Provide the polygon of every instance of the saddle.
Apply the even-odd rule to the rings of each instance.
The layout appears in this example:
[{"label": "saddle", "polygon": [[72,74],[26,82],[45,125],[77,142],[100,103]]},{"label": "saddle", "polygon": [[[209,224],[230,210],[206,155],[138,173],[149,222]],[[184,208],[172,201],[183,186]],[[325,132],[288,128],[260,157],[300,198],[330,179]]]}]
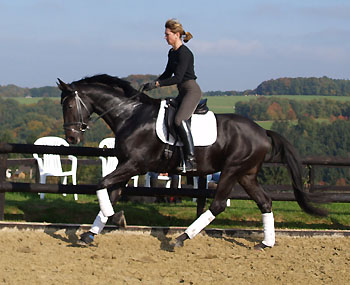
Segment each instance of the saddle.
[{"label": "saddle", "polygon": [[[177,138],[177,134],[175,129],[175,125],[174,121],[177,110],[179,106],[179,102],[174,98],[168,98],[164,100],[166,100],[165,107],[165,111],[164,120],[167,131],[167,140],[169,140],[169,136],[171,135],[175,138]],[[198,114],[203,115],[207,113],[208,113],[209,109],[207,105],[207,99],[201,99],[196,108],[194,112],[194,114]],[[191,117],[190,120],[190,125],[191,123]]]},{"label": "saddle", "polygon": [[[196,146],[207,146],[211,145],[216,142],[217,136],[217,126],[216,117],[214,113],[207,108],[205,99],[200,106],[202,107],[195,112],[191,117],[190,121],[192,134],[195,147]],[[171,146],[182,146],[182,142],[179,140],[177,140],[177,136],[174,130],[174,119],[176,112],[176,108],[177,104],[174,102],[169,102],[168,104],[166,100],[162,100],[159,109],[158,115],[156,121],[156,133],[158,138],[164,143]],[[168,128],[171,132],[169,134]],[[202,113],[200,115],[196,113]],[[165,112],[167,114],[165,117]]]}]

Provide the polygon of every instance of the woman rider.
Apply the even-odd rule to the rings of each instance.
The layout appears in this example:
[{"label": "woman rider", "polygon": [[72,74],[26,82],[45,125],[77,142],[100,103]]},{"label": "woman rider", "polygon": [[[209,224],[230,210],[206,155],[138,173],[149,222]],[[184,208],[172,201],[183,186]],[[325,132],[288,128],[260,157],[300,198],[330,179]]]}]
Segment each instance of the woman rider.
[{"label": "woman rider", "polygon": [[179,94],[176,99],[180,104],[175,117],[175,124],[177,132],[181,139],[184,145],[185,165],[178,168],[179,171],[196,171],[197,167],[194,152],[194,146],[189,121],[188,121],[202,97],[202,93],[200,88],[196,81],[196,77],[194,69],[194,57],[190,49],[182,43],[187,43],[192,37],[191,33],[185,32],[181,23],[174,19],[169,19],[165,25],[165,38],[168,44],[172,46],[168,54],[168,62],[165,71],[155,81],[147,83],[143,86],[143,91],[148,91],[158,87],[167,86],[177,84]]}]

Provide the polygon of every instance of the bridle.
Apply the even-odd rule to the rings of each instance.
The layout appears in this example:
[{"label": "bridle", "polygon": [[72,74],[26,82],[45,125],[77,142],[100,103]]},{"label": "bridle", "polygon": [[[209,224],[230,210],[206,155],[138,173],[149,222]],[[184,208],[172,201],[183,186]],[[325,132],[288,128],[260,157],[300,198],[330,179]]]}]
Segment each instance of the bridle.
[{"label": "bridle", "polygon": [[[64,130],[72,131],[73,132],[77,133],[81,132],[83,133],[90,128],[89,123],[91,125],[108,113],[117,107],[114,106],[107,110],[97,117],[94,119],[92,121],[89,114],[88,118],[88,122],[84,122],[82,111],[83,107],[87,110],[88,114],[90,112],[86,105],[83,101],[79,95],[78,91],[74,91],[76,104],[77,108],[78,118],[79,116],[79,121],[77,122],[64,123],[63,126]],[[65,99],[64,97],[61,104],[65,103],[63,102],[70,96],[66,96]],[[72,126],[78,126],[78,130],[70,127]]]},{"label": "bridle", "polygon": [[[114,106],[107,110],[93,120],[91,120],[90,116],[90,112],[86,105],[79,95],[78,91],[74,91],[77,110],[79,121],[77,122],[64,123],[63,126],[64,130],[73,132],[78,133],[83,133],[87,130],[89,129],[89,123],[91,124],[90,125],[94,123],[105,115],[117,107]],[[88,118],[88,122],[84,122],[82,110],[84,107],[89,114]],[[141,85],[141,86],[137,92],[137,93],[130,97],[130,99],[134,98],[143,92],[143,89],[144,85]],[[61,105],[62,104],[63,106],[64,101],[71,96],[67,96],[62,99]],[[77,126],[78,130],[74,128],[71,127],[73,126]]]},{"label": "bridle", "polygon": [[[81,98],[78,93],[78,91],[75,91],[75,98],[79,120],[80,121],[76,122],[64,123],[63,126],[64,130],[67,130],[78,133],[81,132],[85,133],[84,132],[89,129],[89,127],[88,122],[84,122],[82,110],[83,108],[84,107],[87,111],[89,114],[90,112],[86,105]],[[64,103],[65,99],[66,99],[70,96],[66,96],[62,101],[62,105]],[[77,126],[78,128],[78,130],[75,129],[70,126]],[[88,118],[88,121],[90,121],[90,115]]]}]

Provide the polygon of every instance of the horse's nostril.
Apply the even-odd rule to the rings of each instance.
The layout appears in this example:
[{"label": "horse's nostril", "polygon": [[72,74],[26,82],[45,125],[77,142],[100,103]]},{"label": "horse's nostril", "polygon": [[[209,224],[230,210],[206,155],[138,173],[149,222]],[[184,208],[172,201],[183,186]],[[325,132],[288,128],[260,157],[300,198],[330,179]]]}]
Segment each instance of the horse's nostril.
[{"label": "horse's nostril", "polygon": [[75,138],[71,136],[70,136],[66,138],[68,139],[67,140],[69,144],[75,144]]}]

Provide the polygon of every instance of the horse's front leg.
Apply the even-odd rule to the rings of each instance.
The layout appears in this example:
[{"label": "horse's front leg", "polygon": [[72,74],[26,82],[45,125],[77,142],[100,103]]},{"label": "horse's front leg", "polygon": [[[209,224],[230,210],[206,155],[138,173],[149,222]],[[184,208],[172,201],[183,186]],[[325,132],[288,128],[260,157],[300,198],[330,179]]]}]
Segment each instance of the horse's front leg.
[{"label": "horse's front leg", "polygon": [[114,215],[114,210],[110,199],[108,193],[107,189],[116,186],[117,190],[113,192],[113,199],[114,201],[118,200],[121,195],[123,186],[124,187],[131,177],[138,174],[138,170],[130,160],[128,162],[120,164],[115,170],[102,179],[98,186],[98,190],[96,192],[102,214],[106,217],[110,217]]},{"label": "horse's front leg", "polygon": [[178,237],[176,239],[175,247],[179,247],[183,246],[185,240],[192,239],[214,220],[217,215],[224,211],[227,205],[227,200],[231,192],[232,188],[236,181],[234,174],[235,170],[231,169],[231,171],[223,171],[220,178],[217,188],[215,196],[208,210],[198,217],[185,231],[185,232]]},{"label": "horse's front leg", "polygon": [[[94,237],[102,232],[109,218],[109,217],[104,215],[102,211],[103,210],[100,210],[95,219],[89,231],[85,232],[81,234],[79,243],[82,245],[86,245],[90,244],[94,241]],[[113,214],[111,217],[114,224],[125,228],[126,226],[126,220],[124,215],[124,211],[123,210]],[[122,191],[122,187],[112,191],[110,194],[109,198],[112,205],[114,205],[119,199],[121,195]],[[122,185],[126,185],[127,181],[126,181],[122,183]]]},{"label": "horse's front leg", "polygon": [[[105,225],[108,219],[108,216],[104,215],[104,213],[100,210],[94,222],[90,231],[94,233],[94,234],[98,234],[101,232]],[[122,182],[123,187],[118,187],[118,189],[112,191],[109,195],[109,199],[112,205],[115,205],[118,200],[120,199],[122,192],[122,188],[126,185],[128,181],[124,181],[126,182]],[[125,228],[126,226],[126,221],[124,215],[124,211],[120,211],[120,212],[115,213],[112,215],[112,219],[114,224]]]},{"label": "horse's front leg", "polygon": [[[90,230],[84,233],[80,236],[80,240],[82,244],[91,244],[94,240],[94,236],[101,233],[107,222],[110,216],[112,219],[113,223],[122,227],[126,227],[126,222],[123,210],[122,211],[115,213],[112,204],[114,204],[118,201],[121,196],[122,192],[122,188],[126,185],[130,178],[137,174],[133,174],[130,177],[130,173],[135,173],[135,168],[133,171],[129,169],[131,168],[121,166],[111,173],[104,178],[102,180],[99,184],[101,189],[97,190],[97,195],[100,207],[100,210],[94,221]],[[112,191],[109,197],[107,189],[108,185],[115,185],[117,189]],[[119,183],[122,178],[127,179]]]}]

